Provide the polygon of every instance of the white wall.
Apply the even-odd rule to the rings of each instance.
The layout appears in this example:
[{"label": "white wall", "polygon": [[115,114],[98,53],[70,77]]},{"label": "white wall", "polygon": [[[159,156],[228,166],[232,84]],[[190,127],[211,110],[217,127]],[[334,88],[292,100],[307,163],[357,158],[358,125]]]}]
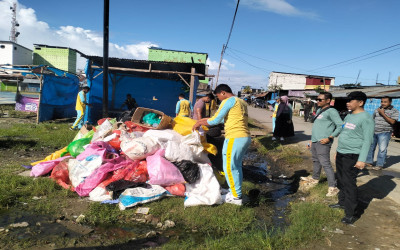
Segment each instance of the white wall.
[{"label": "white wall", "polygon": [[286,74],[274,72],[271,72],[269,76],[269,84],[275,84],[282,85],[282,90],[304,90],[306,85],[306,76],[304,75]]},{"label": "white wall", "polygon": [[[13,48],[13,44],[6,43],[2,43],[0,42],[0,65],[3,64],[12,64],[13,54],[12,52]],[[5,48],[1,48],[1,47],[5,46],[3,47]]]},{"label": "white wall", "polygon": [[18,49],[13,49],[13,64],[16,65],[32,65],[33,61],[33,55],[32,50],[30,50],[24,47],[17,45],[13,45]]}]

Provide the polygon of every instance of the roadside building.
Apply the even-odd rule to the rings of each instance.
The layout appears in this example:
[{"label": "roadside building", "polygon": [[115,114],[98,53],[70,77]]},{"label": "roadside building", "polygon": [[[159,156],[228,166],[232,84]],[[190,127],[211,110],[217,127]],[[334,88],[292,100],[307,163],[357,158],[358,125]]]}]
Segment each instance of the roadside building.
[{"label": "roadside building", "polygon": [[70,73],[76,73],[77,55],[78,51],[74,49],[66,47],[55,46],[40,44],[34,44],[33,59],[33,65],[46,65],[52,67],[57,68]]}]

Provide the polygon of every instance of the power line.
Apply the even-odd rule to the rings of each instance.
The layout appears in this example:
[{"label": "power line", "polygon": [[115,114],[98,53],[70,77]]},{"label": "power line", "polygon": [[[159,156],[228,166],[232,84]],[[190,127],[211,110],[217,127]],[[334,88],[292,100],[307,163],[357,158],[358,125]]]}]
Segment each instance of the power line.
[{"label": "power line", "polygon": [[[322,67],[314,69],[315,70],[309,70],[309,72],[313,72],[322,69],[327,68],[341,64],[355,60],[366,56],[370,55],[386,50],[400,45],[400,43],[393,45],[385,48],[362,55],[363,56],[358,56],[354,58],[349,59],[336,63]],[[361,60],[355,61],[357,62],[371,58],[376,56],[372,56],[372,57],[365,58]],[[385,53],[387,53],[393,51],[392,49],[391,51]],[[381,54],[386,54],[384,53],[383,53]],[[395,50],[397,50],[396,48]],[[379,55],[381,55],[380,53]]]},{"label": "power line", "polygon": [[216,81],[215,86],[217,86],[218,82],[219,75],[222,62],[224,53],[225,53],[226,48],[230,40],[230,39],[234,25],[238,9],[240,1],[241,0],[238,0],[237,3],[234,15],[231,26],[230,31],[228,36],[227,41],[223,46],[221,53],[221,56],[218,69],[217,77]]}]

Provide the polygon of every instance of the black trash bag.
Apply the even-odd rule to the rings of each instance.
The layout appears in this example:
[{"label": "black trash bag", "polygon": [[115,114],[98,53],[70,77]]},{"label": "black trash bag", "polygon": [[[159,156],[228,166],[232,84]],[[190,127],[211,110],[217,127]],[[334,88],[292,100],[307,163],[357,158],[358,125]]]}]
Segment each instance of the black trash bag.
[{"label": "black trash bag", "polygon": [[178,168],[182,174],[186,182],[187,182],[190,184],[192,184],[196,182],[200,177],[200,170],[198,164],[187,160],[182,160],[184,161],[177,162],[173,162],[174,165],[178,167]]},{"label": "black trash bag", "polygon": [[106,190],[110,192],[112,192],[112,199],[117,199],[124,190],[128,188],[142,187],[147,188],[149,187],[149,185],[145,183],[139,183],[131,181],[123,180],[117,180],[119,181],[115,181],[106,186]]}]

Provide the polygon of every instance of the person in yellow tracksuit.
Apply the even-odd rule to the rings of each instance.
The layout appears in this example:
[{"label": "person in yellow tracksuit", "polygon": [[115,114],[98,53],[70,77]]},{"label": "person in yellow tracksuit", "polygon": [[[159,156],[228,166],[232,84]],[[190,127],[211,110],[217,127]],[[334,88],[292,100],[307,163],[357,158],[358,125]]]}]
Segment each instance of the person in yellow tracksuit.
[{"label": "person in yellow tracksuit", "polygon": [[243,179],[242,164],[243,157],[247,150],[251,142],[250,133],[248,127],[248,115],[247,104],[239,98],[233,95],[231,88],[225,84],[220,84],[215,89],[214,93],[221,102],[219,108],[213,117],[201,119],[193,126],[193,130],[197,129],[202,125],[216,125],[223,122],[225,126],[225,139],[223,147],[223,168],[227,182],[229,186],[229,193],[223,195],[222,197],[224,202],[242,206],[242,195],[241,188]]},{"label": "person in yellow tracksuit", "polygon": [[179,100],[176,105],[176,116],[186,117],[190,117],[190,115],[193,110],[192,103],[191,105],[190,101],[186,100],[183,94],[180,94],[178,98],[179,98]]},{"label": "person in yellow tracksuit", "polygon": [[87,99],[86,94],[90,91],[90,87],[86,85],[87,86],[84,86],[82,90],[78,93],[76,103],[76,107],[77,117],[75,121],[71,127],[69,128],[72,130],[80,129],[83,126],[84,122],[84,118],[86,110],[86,108],[87,104],[90,108],[91,106],[87,101]]}]

